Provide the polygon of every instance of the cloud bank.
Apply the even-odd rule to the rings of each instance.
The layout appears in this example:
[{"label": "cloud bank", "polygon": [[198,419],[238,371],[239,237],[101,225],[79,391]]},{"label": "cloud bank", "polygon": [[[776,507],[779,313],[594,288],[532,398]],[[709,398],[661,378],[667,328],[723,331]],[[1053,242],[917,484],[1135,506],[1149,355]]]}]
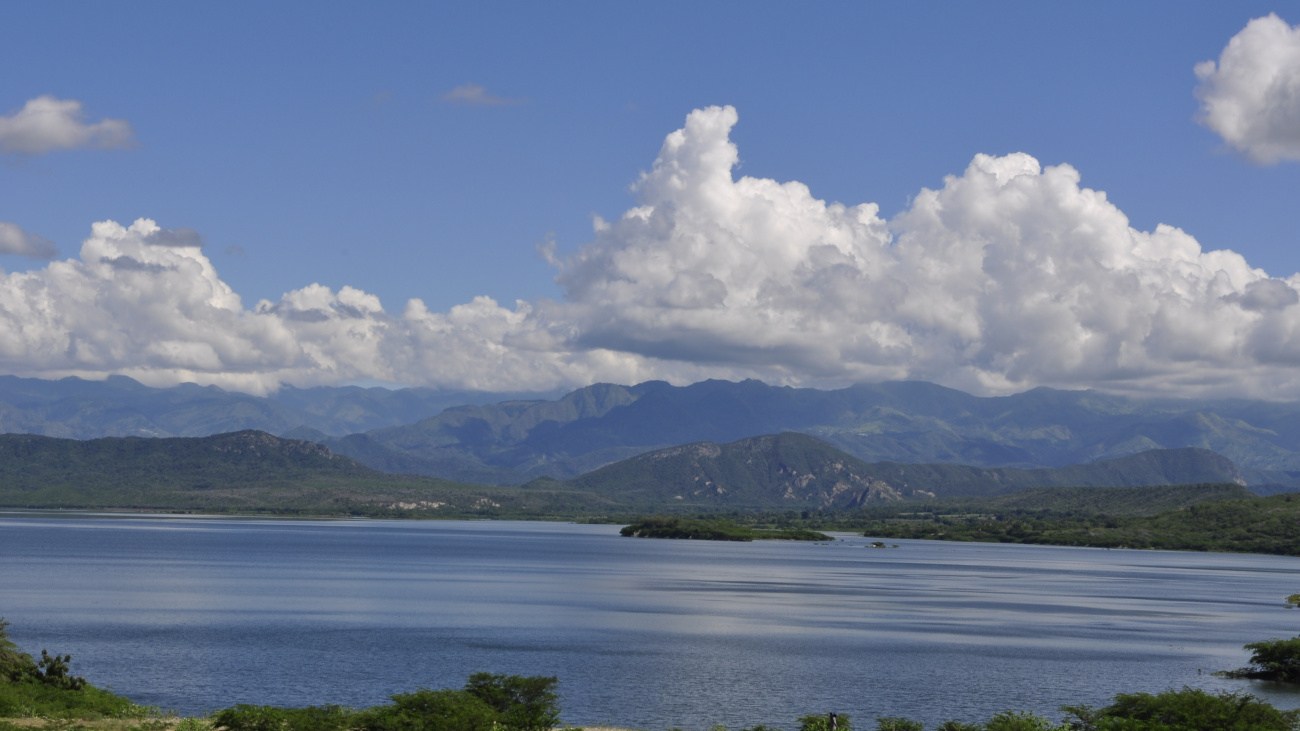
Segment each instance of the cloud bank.
[{"label": "cloud bank", "polygon": [[81,102],[74,100],[62,100],[46,95],[28,101],[22,109],[8,116],[0,116],[0,153],[39,156],[53,151],[89,147],[112,148],[130,146],[133,142],[133,132],[126,120],[106,119],[87,124]]},{"label": "cloud bank", "polygon": [[1232,251],[1204,251],[1193,237],[1170,225],[1139,232],[1101,191],[1081,187],[1079,172],[1067,165],[1044,167],[1030,155],[976,156],[965,171],[915,195],[911,206],[886,221],[872,202],[851,206],[818,200],[804,184],[733,175],[739,152],[729,137],[738,115],[730,106],[692,111],[683,128],[670,134],[637,187],[637,203],[614,222],[596,221],[594,240],[559,263],[564,299],[500,304],[486,297],[437,313],[415,298],[392,312],[364,290],[311,285],[247,307],[215,271],[195,233],[165,232],[151,221],[95,224],[78,257],[29,272],[0,275],[0,369],[24,375],[94,377],[118,372],[155,384],[195,381],[259,393],[286,382],[303,386],[366,379],[445,387],[514,390],[664,378],[679,382],[709,377],[756,377],[777,383],[828,386],[863,380],[921,378],[987,394],[1045,385],[1143,393],[1300,398],[1300,278],[1273,279]]},{"label": "cloud bank", "polygon": [[1250,21],[1244,29],[1231,39],[1217,61],[1204,61],[1194,68],[1201,83],[1195,91],[1201,105],[1199,120],[1206,126],[1220,135],[1228,144],[1254,161],[1263,164],[1274,164],[1281,161],[1300,161],[1300,26],[1292,27],[1275,14]]}]

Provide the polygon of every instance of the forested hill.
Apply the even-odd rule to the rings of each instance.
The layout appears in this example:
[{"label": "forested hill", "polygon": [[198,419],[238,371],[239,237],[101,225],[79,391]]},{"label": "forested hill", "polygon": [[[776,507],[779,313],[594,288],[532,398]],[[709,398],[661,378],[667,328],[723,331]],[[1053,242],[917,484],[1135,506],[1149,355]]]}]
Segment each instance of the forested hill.
[{"label": "forested hill", "polygon": [[[1154,450],[1123,458],[1061,468],[1024,470],[941,464],[867,463],[813,437],[793,432],[739,440],[725,445],[703,442],[650,452],[602,468],[563,483],[572,488],[632,504],[687,505],[694,504],[750,508],[807,507],[845,509],[869,504],[911,499],[999,495],[1034,487],[1078,486],[1111,487],[1200,483],[1242,483],[1240,471],[1230,460],[1204,449]],[[544,485],[551,481],[537,481],[529,485]]]},{"label": "forested hill", "polygon": [[198,438],[106,438],[84,441],[28,435],[0,434],[0,481],[7,489],[32,490],[63,486],[90,487],[120,487],[132,482],[144,486],[202,489],[206,487],[287,482],[309,477],[358,477],[378,475],[375,471],[313,442],[282,439],[263,432],[250,430]]},{"label": "forested hill", "polygon": [[0,435],[0,507],[173,510],[207,512],[262,512],[294,514],[453,517],[541,517],[578,514],[608,508],[607,502],[596,496],[563,490],[526,491],[465,484],[418,476],[382,474],[313,442],[283,439],[258,431],[245,431],[200,438],[107,438],[83,441],[28,435]]}]

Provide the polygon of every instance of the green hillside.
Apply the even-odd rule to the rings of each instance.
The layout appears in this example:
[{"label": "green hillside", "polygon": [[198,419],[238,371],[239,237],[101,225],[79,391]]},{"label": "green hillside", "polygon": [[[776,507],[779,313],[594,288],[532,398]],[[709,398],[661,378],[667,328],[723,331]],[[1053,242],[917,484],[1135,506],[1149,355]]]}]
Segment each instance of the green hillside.
[{"label": "green hillside", "polygon": [[1041,513],[1073,515],[1148,516],[1179,509],[1203,502],[1255,498],[1251,491],[1239,484],[1203,483],[1136,487],[1061,487],[1031,488],[995,497],[946,500],[944,508],[935,508],[936,512],[992,513],[997,514],[1018,513],[1022,514]]},{"label": "green hillside", "polygon": [[933,511],[877,516],[864,525],[867,537],[904,538],[1122,548],[1213,551],[1300,555],[1300,495],[1283,494],[1268,497],[1204,502],[1150,516],[1082,516],[999,514],[995,512],[958,514]]},{"label": "green hillside", "polygon": [[[1056,470],[986,469],[953,465],[868,464],[808,435],[791,433],[750,438],[728,444],[696,443],[648,453],[608,466],[566,482],[540,478],[518,488],[466,484],[431,478],[380,473],[314,442],[279,438],[262,432],[246,431],[200,438],[110,438],[82,441],[27,435],[0,435],[0,507],[149,509],[216,512],[231,511],[326,514],[523,517],[621,515],[642,511],[815,509],[853,511],[864,506],[956,496],[1000,495],[1024,488],[1068,484],[1101,486],[1182,481],[1224,482],[1236,474],[1232,463],[1206,450],[1170,450]],[[1062,502],[1067,494],[1056,488],[1030,500]]]},{"label": "green hillside", "polygon": [[198,438],[109,438],[81,441],[29,435],[0,435],[0,506],[16,508],[99,508],[223,512],[230,511],[317,514],[410,515],[457,517],[526,515],[534,517],[598,510],[609,502],[601,498],[564,489],[526,491],[464,484],[430,478],[382,474],[311,442],[281,439],[256,430]]}]

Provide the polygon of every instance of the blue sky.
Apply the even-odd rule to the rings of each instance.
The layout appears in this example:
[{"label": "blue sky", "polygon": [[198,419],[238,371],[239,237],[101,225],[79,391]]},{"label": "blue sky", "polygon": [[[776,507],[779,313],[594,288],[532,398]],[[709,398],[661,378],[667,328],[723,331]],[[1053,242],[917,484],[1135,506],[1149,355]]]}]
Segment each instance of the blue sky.
[{"label": "blue sky", "polygon": [[[313,284],[376,295],[387,315],[398,317],[411,297],[438,314],[485,294],[505,308],[576,298],[537,249],[549,240],[561,263],[600,249],[591,215],[615,221],[639,201],[632,187],[654,164],[666,137],[695,109],[731,105],[740,117],[728,135],[740,154],[734,175],[808,185],[812,199],[855,205],[874,201],[884,222],[908,210],[924,188],[938,190],[981,155],[1029,154],[1045,166],[1069,164],[1143,233],[1167,223],[1193,236],[1203,250],[1230,249],[1277,279],[1300,271],[1300,163],[1252,161],[1198,122],[1196,63],[1216,59],[1249,21],[1275,13],[1288,24],[1300,24],[1300,3],[893,4],[611,3],[391,3],[53,4],[5,5],[0,22],[17,29],[0,49],[0,115],[12,115],[41,95],[81,102],[86,121],[121,120],[130,125],[132,144],[5,155],[0,170],[0,220],[58,245],[60,260],[76,257],[94,222],[151,219],[164,229],[195,229],[205,242],[202,253],[247,310]],[[763,355],[700,348],[712,336],[697,322],[620,341],[607,332],[638,329],[568,312],[550,316],[536,331],[569,332],[569,351],[607,350],[611,358],[574,369],[494,360],[424,380],[431,385],[482,387],[578,385],[590,378],[745,376],[812,385],[882,377],[925,377],[976,390],[1014,390],[1039,384],[1142,390],[1188,359],[1204,365],[1178,386],[1179,392],[1270,393],[1294,383],[1288,353],[1240,356],[1271,371],[1235,386],[1223,373],[1237,367],[1218,350],[1167,350],[1149,367],[1120,359],[1053,380],[1047,367],[1010,366],[1019,349],[963,362],[963,356],[829,356],[867,365],[847,368],[772,355],[804,346],[772,342]],[[119,371],[154,381],[195,380],[257,390],[276,382],[419,381],[420,370],[355,365],[239,356],[173,334],[159,351],[135,358],[149,335],[132,332],[93,355],[53,358],[49,352],[74,350],[80,319],[39,344],[0,345],[0,366],[25,375],[100,375]],[[47,260],[6,254],[0,264],[9,273],[44,270]],[[169,364],[164,353],[214,348],[219,355]],[[470,378],[464,373],[502,367],[501,378]],[[929,326],[909,319],[902,332]]]}]

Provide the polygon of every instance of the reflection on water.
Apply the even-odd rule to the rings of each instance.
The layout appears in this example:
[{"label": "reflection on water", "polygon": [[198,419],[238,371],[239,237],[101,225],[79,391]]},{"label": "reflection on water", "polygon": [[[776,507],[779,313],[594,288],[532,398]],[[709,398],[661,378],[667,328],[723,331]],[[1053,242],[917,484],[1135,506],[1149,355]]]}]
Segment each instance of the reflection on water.
[{"label": "reflection on water", "polygon": [[976,721],[1009,707],[1049,713],[1066,703],[1103,703],[1115,693],[1186,686],[1252,691],[1283,707],[1300,706],[1300,697],[1285,688],[1214,678],[1208,672],[1243,665],[1245,642],[1300,634],[1300,613],[1283,608],[1282,598],[1300,589],[1300,560],[1280,557],[900,541],[898,550],[865,549],[866,539],[845,535],[833,545],[667,541],[619,538],[616,527],[499,522],[294,521],[136,517],[56,516],[0,515],[0,614],[13,622],[12,635],[25,649],[72,652],[74,670],[139,702],[195,713],[239,703],[371,705],[416,687],[456,687],[475,670],[560,676],[565,721],[650,728],[769,724],[790,729],[797,715],[834,710],[853,715],[864,730],[877,715]]}]

